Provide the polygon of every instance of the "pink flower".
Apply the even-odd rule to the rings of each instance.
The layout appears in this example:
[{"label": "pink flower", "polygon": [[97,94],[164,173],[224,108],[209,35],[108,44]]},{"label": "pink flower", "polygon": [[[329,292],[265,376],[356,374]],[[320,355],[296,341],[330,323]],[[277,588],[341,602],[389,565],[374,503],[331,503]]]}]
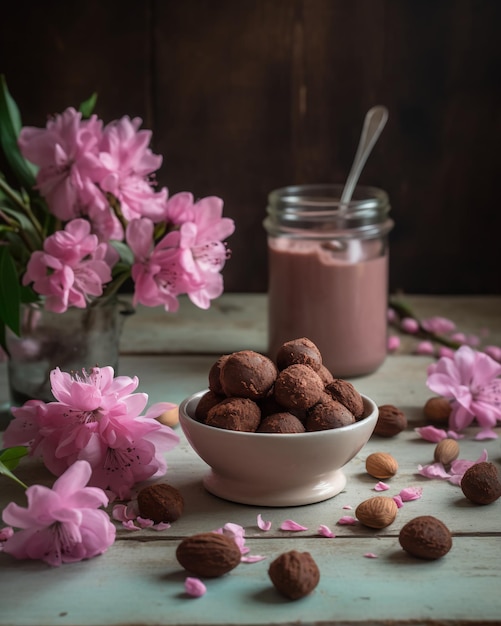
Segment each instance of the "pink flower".
[{"label": "pink flower", "polygon": [[418,321],[413,318],[407,317],[406,317],[401,320],[401,327],[404,332],[411,334],[416,334],[419,330],[419,325]]},{"label": "pink flower", "polygon": [[483,348],[484,352],[493,359],[498,362],[501,363],[501,347],[492,345],[488,345]]},{"label": "pink flower", "polygon": [[86,461],[77,461],[70,467],[55,482],[52,489],[39,485],[30,486],[26,491],[28,506],[24,508],[12,502],[3,511],[4,522],[22,530],[7,539],[3,551],[19,559],[40,559],[53,566],[58,566],[62,563],[73,562],[91,558],[105,552],[115,539],[115,528],[106,513],[98,508],[107,505],[108,499],[101,489],[86,486],[91,476],[91,467]]},{"label": "pink flower", "polygon": [[463,475],[468,468],[475,464],[483,461],[487,461],[488,456],[486,450],[484,449],[480,457],[475,461],[471,461],[462,459],[458,459],[452,462],[449,473],[442,464],[443,463],[437,462],[423,466],[418,464],[418,473],[430,479],[445,479],[454,484],[459,485]]},{"label": "pink flower", "polygon": [[434,316],[427,318],[423,319],[421,323],[422,327],[427,331],[431,333],[438,334],[448,334],[452,332],[456,329],[455,323],[451,320],[447,318],[439,316]]},{"label": "pink flower", "polygon": [[46,309],[62,314],[70,306],[85,308],[92,297],[100,297],[103,292],[103,285],[110,281],[112,277],[110,265],[105,261],[108,249],[106,244],[99,244],[97,236],[90,233],[91,225],[85,219],[75,219],[68,223],[62,231],[58,231],[44,240],[44,251],[34,251],[29,261],[23,280],[24,285],[32,283],[35,291],[41,295],[46,296]]},{"label": "pink flower", "polygon": [[401,342],[399,337],[395,335],[389,335],[387,341],[387,351],[391,353],[397,351],[400,346]]},{"label": "pink flower", "polygon": [[200,579],[193,577],[187,577],[184,583],[184,587],[187,594],[192,597],[200,597],[206,593],[207,589],[204,583]]},{"label": "pink flower", "polygon": [[57,401],[45,405],[34,401],[13,412],[15,417],[8,426],[5,434],[7,445],[30,445],[30,453],[42,457],[47,468],[56,475],[60,475],[78,459],[86,459],[92,467],[91,485],[110,490],[121,498],[126,498],[135,484],[152,477],[162,475],[166,472],[165,452],[176,446],[180,438],[168,427],[163,425],[154,418],[163,411],[173,407],[168,403],[162,403],[151,406],[144,416],[140,415],[147,403],[147,394],[134,393],[139,381],[125,376],[115,378],[112,367],[96,368],[89,372],[69,374],[56,369],[51,372],[52,392]]},{"label": "pink flower", "polygon": [[454,430],[461,431],[476,419],[482,429],[491,430],[501,418],[501,379],[498,378],[501,373],[501,364],[492,359],[486,354],[474,350],[468,346],[461,346],[455,353],[452,358],[442,357],[438,362],[431,365],[428,369],[427,386],[436,393],[453,400],[450,424]]},{"label": "pink flower", "polygon": [[51,211],[58,219],[69,220],[80,215],[80,207],[86,194],[93,193],[102,197],[102,193],[93,183],[94,174],[100,168],[98,147],[102,131],[102,123],[94,115],[88,120],[82,120],[81,114],[72,108],[68,108],[61,115],[57,115],[47,123],[46,128],[23,127],[19,136],[19,147],[23,156],[39,167],[37,178],[38,188],[47,201]]},{"label": "pink flower", "polygon": [[435,349],[431,341],[420,341],[415,349],[415,353],[419,355],[430,355],[430,356],[434,355],[435,351]]},{"label": "pink flower", "polygon": [[149,179],[150,175],[161,167],[162,159],[161,155],[154,155],[148,147],[151,140],[151,131],[138,129],[143,121],[138,117],[131,120],[127,115],[120,119],[107,125],[104,129],[100,146],[100,160],[105,171],[100,178],[99,183],[104,192],[111,193],[120,203],[120,210],[127,221],[142,217],[148,217],[157,222],[164,218],[166,209],[167,193],[165,189],[155,193]]}]

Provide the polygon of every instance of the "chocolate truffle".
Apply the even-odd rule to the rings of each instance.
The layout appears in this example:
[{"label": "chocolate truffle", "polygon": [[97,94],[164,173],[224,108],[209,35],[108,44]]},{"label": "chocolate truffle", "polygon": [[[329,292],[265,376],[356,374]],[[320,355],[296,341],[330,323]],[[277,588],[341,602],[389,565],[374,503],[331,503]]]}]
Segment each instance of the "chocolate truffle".
[{"label": "chocolate truffle", "polygon": [[232,354],[225,360],[221,369],[220,378],[224,394],[229,397],[240,397],[255,400],[266,397],[273,386],[277,376],[277,369],[274,363],[267,357],[251,350],[244,350]]},{"label": "chocolate truffle", "polygon": [[334,380],[334,378],[332,374],[325,365],[322,364],[318,371],[317,372],[321,378],[325,386],[327,385]]},{"label": "chocolate truffle", "polygon": [[345,406],[354,415],[357,420],[363,417],[364,411],[364,406],[363,399],[361,395],[350,382],[340,379],[335,379],[326,386],[326,391],[336,400]]},{"label": "chocolate truffle", "polygon": [[306,431],[317,431],[338,428],[354,423],[355,419],[354,415],[342,404],[331,397],[328,393],[324,393],[320,401],[313,407],[309,410],[305,425]]},{"label": "chocolate truffle", "polygon": [[261,420],[261,413],[257,404],[253,401],[247,398],[237,398],[226,398],[209,410],[206,420],[207,425],[223,429],[247,432],[255,432],[259,425]]},{"label": "chocolate truffle", "polygon": [[208,378],[208,385],[210,390],[219,395],[224,395],[224,394],[221,382],[221,370],[224,363],[227,359],[229,355],[221,355],[217,360],[212,366],[209,371]]},{"label": "chocolate truffle", "polygon": [[303,337],[298,339],[292,340],[285,343],[279,348],[276,359],[279,370],[282,370],[291,365],[296,364],[308,365],[317,372],[322,364],[321,353],[315,344],[307,338]]},{"label": "chocolate truffle", "polygon": [[201,397],[195,409],[194,416],[196,420],[200,422],[205,423],[207,418],[208,413],[211,408],[220,402],[225,399],[225,396],[217,394],[210,390],[201,396]]},{"label": "chocolate truffle", "polygon": [[290,413],[286,412],[276,413],[268,416],[262,420],[256,432],[265,433],[281,433],[283,434],[302,433],[306,432],[304,426],[298,418]]},{"label": "chocolate truffle", "polygon": [[274,388],[274,394],[277,401],[288,410],[301,409],[307,409],[313,406],[320,398],[324,391],[324,385],[319,375],[310,367],[306,365],[295,364],[286,368],[280,372],[276,380]]},{"label": "chocolate truffle", "polygon": [[137,499],[139,512],[141,517],[152,520],[156,523],[167,522],[172,522],[178,519],[182,515],[184,507],[184,500],[181,493],[174,487],[166,483],[157,483],[143,488],[138,492]]}]

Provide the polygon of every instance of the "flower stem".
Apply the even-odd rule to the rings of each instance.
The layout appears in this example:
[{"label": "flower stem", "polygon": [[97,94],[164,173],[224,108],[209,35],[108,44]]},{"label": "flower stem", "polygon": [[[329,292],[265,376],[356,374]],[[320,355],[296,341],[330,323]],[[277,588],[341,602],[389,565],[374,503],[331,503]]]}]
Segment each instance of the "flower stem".
[{"label": "flower stem", "polygon": [[394,310],[398,316],[400,320],[404,318],[411,318],[417,321],[419,326],[418,332],[414,334],[420,338],[432,341],[453,349],[458,349],[462,344],[442,335],[426,330],[423,326],[419,318],[417,317],[409,304],[401,300],[390,298],[389,304],[390,308]]}]

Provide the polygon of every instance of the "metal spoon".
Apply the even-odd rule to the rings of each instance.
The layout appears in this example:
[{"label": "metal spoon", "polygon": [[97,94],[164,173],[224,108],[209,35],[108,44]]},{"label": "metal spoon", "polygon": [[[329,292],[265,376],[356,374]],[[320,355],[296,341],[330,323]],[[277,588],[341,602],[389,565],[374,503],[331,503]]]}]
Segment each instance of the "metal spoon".
[{"label": "metal spoon", "polygon": [[371,108],[366,114],[362,131],[355,157],[340,199],[341,211],[350,202],[353,193],[367,159],[382,131],[388,119],[388,111],[386,107],[379,105]]}]

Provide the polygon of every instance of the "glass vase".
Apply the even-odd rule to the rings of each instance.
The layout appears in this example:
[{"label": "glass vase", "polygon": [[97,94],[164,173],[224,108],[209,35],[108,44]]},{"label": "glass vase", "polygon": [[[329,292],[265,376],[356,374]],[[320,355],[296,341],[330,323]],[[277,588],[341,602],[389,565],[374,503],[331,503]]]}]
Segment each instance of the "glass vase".
[{"label": "glass vase", "polygon": [[38,304],[21,305],[21,328],[20,337],[8,331],[6,340],[9,356],[7,367],[10,401],[13,406],[19,406],[31,399],[38,399],[46,402],[55,401],[51,391],[50,372],[57,367],[66,372],[76,372],[96,366],[112,366],[117,374],[118,368],[120,338],[125,317],[134,311],[129,305],[115,298],[104,303],[90,306],[85,309],[71,308],[62,314],[48,311]]}]

